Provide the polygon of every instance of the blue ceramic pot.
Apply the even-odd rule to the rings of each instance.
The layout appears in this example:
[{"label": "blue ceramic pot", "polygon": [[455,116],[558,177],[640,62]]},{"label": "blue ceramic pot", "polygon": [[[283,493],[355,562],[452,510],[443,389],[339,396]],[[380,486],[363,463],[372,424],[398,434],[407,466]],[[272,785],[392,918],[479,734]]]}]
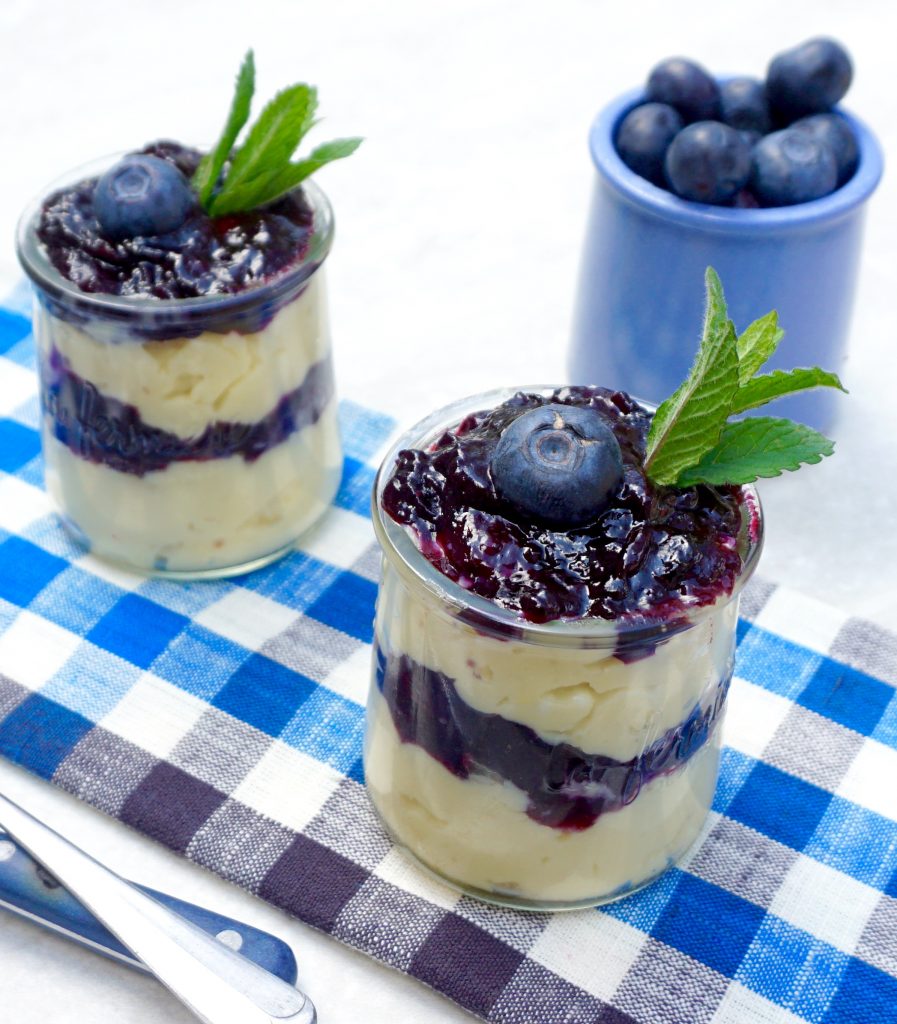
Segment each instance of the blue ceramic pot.
[{"label": "blue ceramic pot", "polygon": [[[808,203],[773,209],[736,209],[689,202],[653,185],[627,168],[612,144],[620,120],[645,97],[638,89],[618,98],[600,113],[590,129],[590,150],[597,174],[583,256],[569,362],[570,382],[615,387],[656,404],[671,394],[688,373],[698,346],[703,315],[705,268],[712,264],[723,281],[731,318],[739,332],[758,317],[775,308],[786,334],[768,369],[815,365],[838,372],[843,370],[860,255],[865,205],[882,174],[882,154],[876,139],[860,120],[843,112],[856,132],[861,155],[855,176],[833,194]],[[779,401],[762,413],[787,416],[824,430],[830,425],[842,396],[827,388]]]}]

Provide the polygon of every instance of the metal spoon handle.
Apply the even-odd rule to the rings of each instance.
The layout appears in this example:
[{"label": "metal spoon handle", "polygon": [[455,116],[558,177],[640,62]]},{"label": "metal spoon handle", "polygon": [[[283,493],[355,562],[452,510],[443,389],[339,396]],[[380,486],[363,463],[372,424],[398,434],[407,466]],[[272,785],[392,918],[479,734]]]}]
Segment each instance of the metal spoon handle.
[{"label": "metal spoon handle", "polygon": [[73,894],[201,1020],[209,1024],[315,1024],[317,1014],[311,1001],[302,993],[235,952],[133,886],[0,793],[0,824]]}]

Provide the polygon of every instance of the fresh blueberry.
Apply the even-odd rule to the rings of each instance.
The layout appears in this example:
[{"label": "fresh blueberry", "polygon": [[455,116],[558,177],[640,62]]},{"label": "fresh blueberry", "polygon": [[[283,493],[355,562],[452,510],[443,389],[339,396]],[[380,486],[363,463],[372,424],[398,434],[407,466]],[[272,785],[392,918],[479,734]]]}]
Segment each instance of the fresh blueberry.
[{"label": "fresh blueberry", "polygon": [[738,129],[738,133],[749,149],[752,149],[763,136],[760,132],[742,129]]},{"label": "fresh blueberry", "polygon": [[838,186],[842,185],[853,176],[859,161],[859,153],[856,137],[849,123],[837,113],[823,113],[804,118],[792,124],[792,130],[805,132],[818,141],[830,147],[835,157],[838,171]]},{"label": "fresh blueberry", "polygon": [[622,455],[616,437],[597,411],[589,407],[549,404],[524,412],[503,430],[490,461],[492,478],[499,494],[517,509],[536,520],[558,528],[581,526],[597,518],[622,479]]},{"label": "fresh blueberry", "polygon": [[841,45],[829,38],[813,38],[775,57],[769,65],[766,82],[767,99],[778,122],[786,125],[801,117],[830,110],[847,93],[852,77],[852,66],[849,56]]},{"label": "fresh blueberry", "polygon": [[751,187],[763,206],[786,206],[814,200],[830,193],[837,187],[837,163],[831,148],[812,137],[809,133],[791,128],[772,133],[764,137],[755,147],[752,154]]},{"label": "fresh blueberry", "polygon": [[682,198],[704,203],[719,204],[727,202],[747,183],[751,168],[751,150],[735,129],[716,121],[703,121],[687,126],[674,139],[667,151],[665,167],[667,177],[674,192]]},{"label": "fresh blueberry", "polygon": [[764,84],[759,80],[747,77],[737,77],[724,82],[720,86],[720,120],[738,130],[756,132],[762,135],[770,131],[771,127]]},{"label": "fresh blueberry", "polygon": [[616,138],[616,148],[623,162],[636,173],[658,185],[664,186],[663,163],[667,147],[684,125],[676,109],[667,104],[651,102],[632,109],[621,122]]},{"label": "fresh blueberry", "polygon": [[716,119],[719,114],[719,88],[716,82],[703,67],[687,59],[675,57],[660,62],[650,73],[646,90],[647,100],[668,104],[676,108],[686,123]]},{"label": "fresh blueberry", "polygon": [[93,201],[94,211],[103,232],[109,239],[118,240],[130,237],[160,235],[181,227],[195,203],[195,197],[184,175],[168,161],[153,156],[133,155],[125,158],[106,171],[97,182]]}]

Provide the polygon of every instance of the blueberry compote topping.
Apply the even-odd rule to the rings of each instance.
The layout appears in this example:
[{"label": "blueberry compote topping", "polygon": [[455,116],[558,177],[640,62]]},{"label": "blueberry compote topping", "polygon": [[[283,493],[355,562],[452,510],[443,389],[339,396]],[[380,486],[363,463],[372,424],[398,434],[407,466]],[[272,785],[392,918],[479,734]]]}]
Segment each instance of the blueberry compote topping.
[{"label": "blueberry compote topping", "polygon": [[625,761],[583,751],[569,743],[550,744],[529,727],[471,707],[462,699],[450,678],[403,655],[387,658],[378,646],[376,653],[376,678],[401,740],[417,744],[461,780],[479,773],[509,781],[528,796],[527,816],[543,825],[570,831],[585,830],[602,814],[626,806],[637,797],[642,786],[679,768],[706,743],[722,713],[729,685],[729,677],[722,679],[678,726],[663,733],[638,756]]},{"label": "blueberry compote topping", "polygon": [[[743,565],[736,544],[742,523],[740,487],[678,489],[654,485],[644,474],[643,465],[650,415],[626,394],[602,388],[570,387],[547,396],[519,393],[496,408],[471,414],[425,450],[402,450],[381,498],[385,511],[397,522],[409,528],[422,554],[441,572],[465,588],[534,623],[589,617],[608,619],[671,618],[730,593]],[[497,491],[489,463],[502,432],[523,413],[550,404],[586,407],[597,411],[616,437],[622,456],[622,476],[607,504],[582,526],[555,529],[524,514]]]},{"label": "blueberry compote topping", "polygon": [[[55,269],[84,292],[173,299],[242,292],[274,277],[302,261],[311,242],[314,214],[300,188],[268,206],[248,212],[212,219],[195,204],[177,228],[162,234],[121,237],[117,222],[109,238],[95,212],[96,178],[90,178],[50,195],[42,207],[37,232]],[[201,152],[165,140],[147,146],[141,153],[169,162],[189,181],[201,158]]]}]

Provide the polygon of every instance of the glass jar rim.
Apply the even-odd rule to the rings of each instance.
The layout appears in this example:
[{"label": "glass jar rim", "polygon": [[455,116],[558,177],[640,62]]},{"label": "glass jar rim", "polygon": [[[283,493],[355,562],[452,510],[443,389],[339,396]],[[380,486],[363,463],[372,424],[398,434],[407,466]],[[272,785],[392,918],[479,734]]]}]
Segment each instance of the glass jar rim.
[{"label": "glass jar rim", "polygon": [[105,156],[75,168],[49,184],[28,204],[19,219],[16,231],[16,250],[21,265],[32,282],[61,306],[78,310],[80,314],[120,322],[143,318],[177,321],[185,316],[198,321],[205,314],[219,318],[226,316],[236,317],[263,302],[281,304],[300,290],[326,259],[332,246],[334,234],[334,218],[332,206],[323,190],[308,178],[301,187],[312,208],[314,219],[310,246],[300,261],[269,279],[235,293],[222,293],[171,299],[83,291],[55,268],[37,237],[36,226],[43,203],[50,194],[65,187],[99,175],[127,153],[120,152]]},{"label": "glass jar rim", "polygon": [[[425,447],[473,412],[490,409],[520,392],[548,395],[563,386],[529,385],[496,389],[463,398],[438,409],[411,427],[394,441],[377,471],[372,490],[372,516],[375,534],[385,557],[414,591],[439,603],[478,631],[496,637],[554,647],[606,649],[632,647],[659,642],[672,635],[691,628],[737,597],[755,570],[763,545],[763,514],[758,493],[752,485],[742,485],[742,527],[738,541],[743,567],[731,591],[709,604],[682,606],[680,614],[662,618],[632,615],[615,621],[595,617],[537,623],[529,622],[516,613],[470,591],[441,573],[420,551],[408,530],[389,516],[382,507],[382,495],[401,449]],[[656,407],[639,399],[639,403],[650,412]]]}]

